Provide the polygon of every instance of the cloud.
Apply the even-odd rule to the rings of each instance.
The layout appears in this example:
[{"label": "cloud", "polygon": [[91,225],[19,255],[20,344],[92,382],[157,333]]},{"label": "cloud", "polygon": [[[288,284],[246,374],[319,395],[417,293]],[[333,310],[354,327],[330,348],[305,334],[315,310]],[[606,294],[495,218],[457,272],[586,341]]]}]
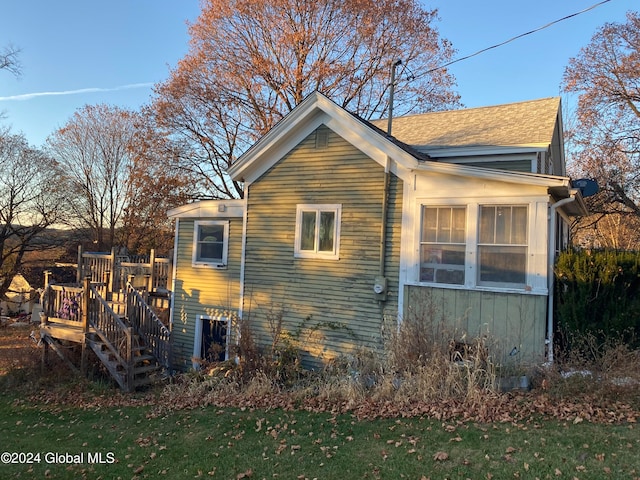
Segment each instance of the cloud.
[{"label": "cloud", "polygon": [[58,96],[82,94],[88,93],[109,92],[140,88],[147,88],[153,86],[155,83],[137,83],[133,84],[129,84],[110,88],[104,88],[94,87],[72,90],[60,91],[38,92],[0,97],[0,101],[13,101],[11,100],[19,101],[30,100],[34,98],[50,96]]}]

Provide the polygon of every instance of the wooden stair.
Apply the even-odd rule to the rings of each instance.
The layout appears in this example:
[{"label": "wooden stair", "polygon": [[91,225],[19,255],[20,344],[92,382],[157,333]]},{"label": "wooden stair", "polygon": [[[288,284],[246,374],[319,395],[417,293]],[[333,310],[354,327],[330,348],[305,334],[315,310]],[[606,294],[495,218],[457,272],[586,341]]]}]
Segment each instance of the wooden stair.
[{"label": "wooden stair", "polygon": [[128,281],[126,291],[113,298],[104,299],[98,286],[91,283],[87,276],[81,286],[48,285],[45,294],[44,310],[40,330],[43,341],[43,363],[46,363],[49,347],[65,360],[64,351],[57,345],[62,341],[82,344],[81,373],[86,374],[88,350],[92,350],[118,384],[122,390],[129,392],[160,379],[171,371],[171,332],[160,320],[146,301],[147,296],[139,292]]},{"label": "wooden stair", "polygon": [[96,335],[92,335],[87,339],[87,343],[118,384],[122,390],[129,392],[143,386],[151,384],[158,380],[161,376],[162,367],[158,363],[156,358],[143,343],[139,335],[135,334],[133,339],[132,358],[130,364],[115,351],[114,347],[106,342]]}]

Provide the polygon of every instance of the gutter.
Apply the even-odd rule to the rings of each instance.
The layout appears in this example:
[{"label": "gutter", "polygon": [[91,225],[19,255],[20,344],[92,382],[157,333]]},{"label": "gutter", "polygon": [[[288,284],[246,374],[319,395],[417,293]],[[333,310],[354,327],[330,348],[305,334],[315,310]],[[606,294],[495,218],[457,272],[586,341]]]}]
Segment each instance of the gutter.
[{"label": "gutter", "polygon": [[547,272],[548,288],[547,325],[547,337],[545,341],[548,349],[547,354],[547,365],[552,365],[554,361],[553,345],[554,337],[553,307],[554,305],[554,279],[555,247],[556,225],[556,212],[558,208],[563,206],[576,200],[577,191],[570,191],[570,196],[555,203],[550,206],[548,235],[548,268]]}]

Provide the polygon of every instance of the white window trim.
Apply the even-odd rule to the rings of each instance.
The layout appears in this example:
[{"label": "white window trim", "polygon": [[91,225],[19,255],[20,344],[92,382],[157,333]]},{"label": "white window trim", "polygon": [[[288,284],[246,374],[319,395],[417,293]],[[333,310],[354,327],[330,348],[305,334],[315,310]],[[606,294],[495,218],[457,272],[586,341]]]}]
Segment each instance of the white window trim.
[{"label": "white window trim", "polygon": [[[193,354],[193,359],[202,359],[201,354],[202,344],[203,322],[212,320],[226,323],[226,329],[225,360],[229,360],[229,342],[231,330],[231,322],[229,317],[215,317],[207,315],[198,315],[195,324],[195,330]],[[200,368],[200,363],[196,361],[192,361],[192,366],[196,371]]]},{"label": "white window trim", "polygon": [[[229,235],[229,220],[208,220],[206,221],[194,221],[194,228],[192,250],[192,266],[200,268],[206,268],[225,269],[227,268]],[[203,261],[198,259],[198,234],[200,226],[223,226],[223,249],[221,262],[215,262]]]},{"label": "white window trim", "polygon": [[[294,257],[299,258],[309,258],[335,260],[339,260],[339,253],[341,221],[341,214],[342,204],[298,204],[296,210],[295,234],[294,245]],[[317,213],[329,211],[334,212],[335,216],[334,231],[334,238],[333,251],[329,252],[325,252],[317,251],[317,240],[316,243],[316,250],[313,251],[301,249],[301,236],[302,214],[306,211],[313,211]]]},{"label": "white window trim", "polygon": [[[414,254],[413,267],[408,273],[413,272],[408,276],[406,284],[438,288],[469,289],[473,290],[522,292],[538,294],[545,293],[544,288],[539,277],[543,275],[543,268],[546,257],[546,250],[541,250],[541,241],[535,228],[536,218],[546,214],[546,203],[541,204],[541,197],[494,197],[452,198],[450,199],[417,197],[415,201],[415,211],[413,229]],[[526,205],[528,209],[526,283],[524,286],[510,283],[488,285],[479,283],[478,247],[479,231],[479,211],[481,205]],[[422,229],[422,206],[467,206],[467,220],[465,266],[465,285],[433,283],[420,281],[420,244]]]},{"label": "white window trim", "polygon": [[[480,224],[478,221],[478,227],[477,231],[475,249],[477,261],[477,269],[475,282],[477,286],[486,287],[525,289],[527,284],[527,280],[530,271],[529,258],[530,245],[531,237],[529,233],[532,225],[530,213],[531,205],[527,203],[512,203],[480,202],[477,206],[477,218],[479,218],[481,206],[493,207],[496,206],[508,207],[519,206],[526,206],[527,210],[526,226],[527,230],[526,244],[503,245],[499,244],[481,244],[479,240],[480,236]],[[480,260],[480,246],[504,246],[525,247],[525,283],[494,282],[480,279],[480,270],[479,266]]]}]

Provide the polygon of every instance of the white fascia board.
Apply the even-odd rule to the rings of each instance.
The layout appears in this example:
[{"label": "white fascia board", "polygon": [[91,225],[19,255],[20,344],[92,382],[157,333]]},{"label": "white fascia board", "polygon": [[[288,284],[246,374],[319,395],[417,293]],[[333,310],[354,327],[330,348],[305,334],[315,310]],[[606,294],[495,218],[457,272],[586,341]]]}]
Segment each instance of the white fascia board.
[{"label": "white fascia board", "polygon": [[393,143],[324,96],[317,93],[311,95],[255,144],[230,167],[227,172],[233,179],[250,183],[256,180],[281,158],[321,125],[325,125],[382,166],[386,166],[388,156],[401,165],[396,170],[400,172],[417,166],[419,162],[416,158]]},{"label": "white fascia board", "polygon": [[180,206],[168,211],[166,215],[170,218],[227,218],[242,217],[244,213],[245,204],[244,200],[230,199],[223,199],[219,200],[203,200]]},{"label": "white fascia board", "polygon": [[469,157],[476,156],[489,156],[496,155],[517,154],[536,153],[548,150],[550,144],[536,144],[513,146],[494,146],[446,147],[438,147],[434,148],[424,147],[415,147],[420,151],[427,154],[433,158]]},{"label": "white fascia board", "polygon": [[256,167],[255,163],[265,163],[260,161],[264,154],[272,149],[287,138],[292,135],[292,130],[300,124],[307,116],[307,122],[320,101],[325,97],[316,92],[310,95],[292,111],[288,114],[255,143],[232,165],[227,170],[227,172],[233,180],[242,180],[246,181],[252,169]]},{"label": "white fascia board", "polygon": [[427,173],[431,172],[484,179],[513,183],[551,187],[562,187],[570,185],[570,179],[567,177],[502,170],[471,166],[461,164],[427,161],[422,163],[414,170],[419,173],[422,172]]}]

